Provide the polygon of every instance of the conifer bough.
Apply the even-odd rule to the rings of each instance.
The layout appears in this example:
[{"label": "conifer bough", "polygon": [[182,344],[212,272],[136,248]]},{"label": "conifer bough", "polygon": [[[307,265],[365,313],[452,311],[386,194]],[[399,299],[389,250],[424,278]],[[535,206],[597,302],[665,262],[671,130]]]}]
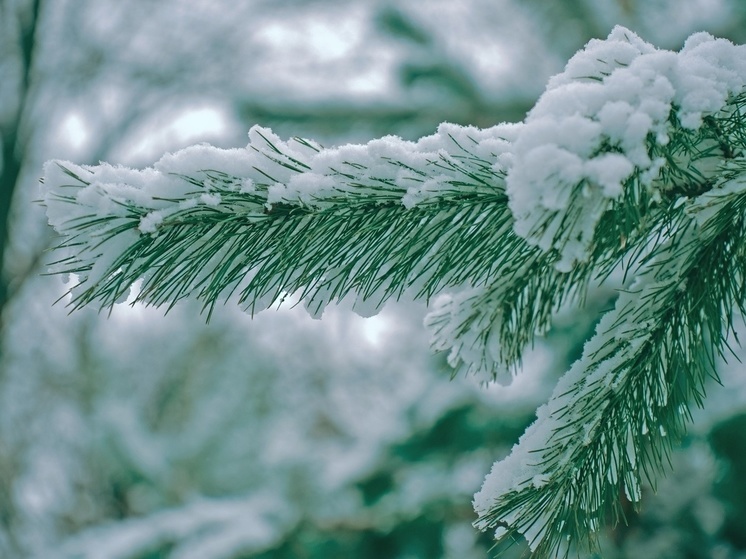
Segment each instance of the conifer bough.
[{"label": "conifer bough", "polygon": [[455,369],[491,379],[510,378],[534,337],[547,331],[559,307],[582,303],[589,286],[623,274],[626,281],[613,309],[604,315],[578,361],[567,372],[509,456],[495,464],[474,501],[478,528],[494,530],[497,539],[523,534],[536,557],[548,557],[574,546],[595,546],[602,521],[624,519],[620,495],[638,504],[643,477],[654,485],[675,441],[683,435],[692,403],[702,405],[706,378],[716,376],[715,362],[727,352],[735,317],[744,311],[746,285],[746,48],[701,32],[691,36],[680,52],[659,50],[619,26],[604,40],[591,40],[550,83],[523,122],[482,129],[443,124],[435,134],[410,143],[394,136],[330,149],[304,139],[281,140],[269,130],[253,127],[247,148],[227,150],[201,145],[170,154],[146,170],[55,161],[46,163],[42,194],[50,223],[62,235],[52,272],[75,275],[70,305],[108,307],[127,298],[160,307],[189,297],[200,300],[208,314],[218,302],[235,301],[253,314],[292,295],[318,316],[328,303],[351,297],[359,314],[374,315],[387,300],[405,295],[434,302],[426,321],[436,350],[449,352],[448,361]]}]

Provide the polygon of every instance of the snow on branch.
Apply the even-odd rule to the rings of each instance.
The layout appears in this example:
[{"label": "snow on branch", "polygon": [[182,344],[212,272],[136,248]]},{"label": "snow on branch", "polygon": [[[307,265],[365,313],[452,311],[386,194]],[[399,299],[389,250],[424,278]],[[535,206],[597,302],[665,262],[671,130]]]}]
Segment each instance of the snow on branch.
[{"label": "snow on branch", "polygon": [[76,306],[98,301],[104,307],[126,298],[134,281],[143,280],[137,300],[156,305],[171,304],[189,295],[202,299],[208,307],[237,293],[239,302],[254,313],[289,295],[298,294],[312,313],[318,315],[328,303],[354,292],[360,314],[374,314],[388,298],[413,289],[414,295],[428,298],[445,287],[487,280],[518,241],[512,233],[502,170],[492,162],[507,149],[519,126],[505,124],[486,131],[443,124],[437,134],[413,143],[393,137],[328,150],[302,138],[284,142],[264,128],[252,127],[248,148],[226,150],[200,145],[164,157],[152,168],[140,171],[103,164],[92,168],[54,160],[45,166],[46,201],[50,223],[67,239],[59,246],[64,255],[54,270],[76,274],[80,283],[73,291]]},{"label": "snow on branch", "polygon": [[[667,463],[671,445],[684,434],[690,403],[702,404],[705,379],[717,375],[712,365],[725,352],[735,312],[744,313],[746,280],[746,186],[743,175],[740,180],[721,184],[716,189],[677,207],[660,226],[662,242],[645,258],[631,287],[620,295],[613,310],[604,316],[580,358],[560,381],[548,403],[538,410],[536,420],[505,460],[496,463],[474,502],[480,528],[494,528],[499,538],[518,532],[524,535],[538,556],[549,556],[569,541],[583,540],[598,530],[609,506],[617,522],[625,516],[618,497],[621,490],[632,504],[640,501],[642,475],[652,482]],[[746,162],[741,162],[741,172],[746,171]]]},{"label": "snow on branch", "polygon": [[[593,40],[569,61],[564,72],[550,79],[547,90],[527,116],[524,127],[511,152],[507,186],[516,233],[545,250],[555,250],[559,256],[557,267],[568,272],[576,263],[588,260],[598,224],[605,212],[616,204],[638,206],[640,194],[659,197],[678,185],[659,180],[666,166],[682,167],[687,179],[692,176],[704,183],[709,177],[709,161],[675,136],[693,134],[702,128],[704,115],[718,114],[733,96],[741,94],[746,83],[746,49],[701,33],[691,36],[680,53],[657,50],[627,30],[617,26],[605,41]],[[701,151],[708,143],[698,138],[693,147]],[[705,127],[701,133],[710,136],[718,133]]]},{"label": "snow on branch", "polygon": [[283,141],[267,129],[253,127],[247,148],[227,150],[201,145],[168,155],[146,170],[55,161],[45,164],[44,199],[49,220],[62,237],[52,272],[75,274],[71,304],[110,306],[132,294],[131,300],[168,307],[189,296],[201,300],[209,314],[217,302],[233,299],[253,313],[292,295],[318,316],[328,303],[353,296],[356,311],[367,316],[401,295],[436,301],[426,321],[436,350],[449,351],[449,363],[461,371],[509,379],[526,346],[547,330],[560,306],[583,303],[588,286],[620,270],[631,280],[586,347],[508,458],[496,464],[475,500],[479,528],[496,530],[497,537],[523,533],[537,556],[547,557],[568,543],[593,545],[596,531],[609,510],[621,520],[620,493],[637,503],[643,477],[652,481],[663,466],[672,444],[684,431],[690,403],[701,404],[706,377],[715,375],[714,362],[726,350],[734,309],[743,311],[746,223],[746,48],[699,32],[688,39],[680,53],[657,49],[619,26],[604,40],[591,41],[567,63],[523,122],[484,129],[443,124],[435,134],[412,143],[393,137],[328,149],[304,138]]}]

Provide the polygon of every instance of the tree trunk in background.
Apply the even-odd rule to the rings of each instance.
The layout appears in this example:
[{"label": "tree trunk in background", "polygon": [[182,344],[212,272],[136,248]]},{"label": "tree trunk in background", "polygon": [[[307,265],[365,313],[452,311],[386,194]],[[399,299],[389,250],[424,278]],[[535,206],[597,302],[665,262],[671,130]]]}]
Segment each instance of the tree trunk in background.
[{"label": "tree trunk in background", "polygon": [[[15,77],[17,84],[17,97],[14,109],[5,121],[0,123],[0,218],[0,380],[3,376],[2,365],[3,354],[4,310],[12,294],[12,279],[7,272],[5,261],[10,236],[11,206],[14,193],[19,186],[28,143],[28,133],[25,115],[32,85],[32,69],[38,20],[41,7],[41,0],[31,0],[23,12],[24,6],[14,8],[10,2],[0,0],[0,19],[14,23],[17,29],[15,36],[17,43],[14,49],[18,63]],[[0,483],[0,523],[7,538],[6,542],[0,542],[0,550],[18,552],[20,547],[14,536],[13,524],[16,516],[14,500],[12,496],[12,483]],[[6,462],[9,457],[6,452],[0,452],[0,472],[7,475],[18,465]],[[2,79],[14,79],[10,75]]]},{"label": "tree trunk in background", "polygon": [[[32,84],[31,76],[38,19],[42,0],[32,0],[25,13],[18,13],[22,8],[16,13],[11,13],[12,8],[7,3],[0,5],[0,15],[5,18],[16,20],[18,43],[17,47],[18,63],[18,96],[15,111],[5,123],[0,124],[1,165],[0,170],[0,335],[3,328],[3,310],[9,300],[11,278],[9,278],[4,265],[10,229],[11,207],[14,192],[18,186],[25,156],[25,148],[27,137],[23,130],[25,109]],[[2,351],[0,346],[0,357]]]}]

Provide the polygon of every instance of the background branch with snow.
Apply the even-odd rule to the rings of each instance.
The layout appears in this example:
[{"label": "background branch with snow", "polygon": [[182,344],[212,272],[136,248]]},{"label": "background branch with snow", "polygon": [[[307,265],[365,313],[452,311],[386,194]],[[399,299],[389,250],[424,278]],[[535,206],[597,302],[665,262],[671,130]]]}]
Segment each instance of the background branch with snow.
[{"label": "background branch with snow", "polygon": [[175,153],[142,171],[108,165],[84,166],[54,160],[45,166],[44,199],[50,222],[62,236],[53,272],[75,274],[71,304],[109,307],[125,299],[169,307],[186,298],[198,298],[209,312],[219,302],[234,300],[253,313],[292,296],[318,316],[328,303],[352,297],[358,313],[372,315],[391,297],[437,298],[427,321],[436,350],[450,350],[450,364],[492,378],[508,378],[520,363],[523,349],[551,327],[552,317],[564,306],[583,303],[588,286],[622,274],[627,290],[599,324],[591,341],[509,457],[495,464],[475,502],[479,527],[496,529],[498,537],[521,532],[538,555],[547,556],[570,540],[591,543],[609,507],[620,518],[619,494],[638,502],[641,474],[653,479],[665,462],[671,442],[682,434],[690,402],[701,403],[704,379],[715,374],[713,359],[725,349],[734,310],[743,307],[743,194],[746,64],[745,49],[702,33],[691,36],[680,53],[658,50],[619,26],[604,40],[592,40],[549,85],[524,122],[482,129],[443,124],[435,134],[411,143],[394,137],[327,149],[308,139],[283,141],[267,129],[253,127],[246,149],[223,150],[200,145]]}]

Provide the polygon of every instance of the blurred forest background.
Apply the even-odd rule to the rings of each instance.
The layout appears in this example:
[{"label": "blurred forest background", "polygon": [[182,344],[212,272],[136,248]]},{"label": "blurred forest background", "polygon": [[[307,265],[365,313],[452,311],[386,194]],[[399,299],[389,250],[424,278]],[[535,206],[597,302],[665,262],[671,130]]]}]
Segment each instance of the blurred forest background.
[{"label": "blurred forest background", "polygon": [[[494,461],[505,455],[551,390],[556,378],[577,355],[598,310],[609,305],[613,292],[594,293],[585,312],[558,316],[555,330],[535,347],[511,387],[481,387],[472,379],[451,377],[443,357],[430,355],[422,323],[425,305],[402,301],[372,319],[361,319],[342,307],[328,310],[320,323],[287,306],[252,318],[233,308],[220,309],[208,326],[196,307],[185,303],[169,311],[120,305],[110,314],[89,309],[67,315],[61,278],[42,276],[54,238],[35,199],[42,162],[50,158],[147,166],[166,153],[203,140],[222,147],[244,146],[251,124],[270,126],[283,137],[302,135],[330,145],[393,134],[412,139],[432,133],[441,120],[482,126],[521,119],[540,95],[547,80],[590,38],[606,36],[614,24],[624,24],[658,47],[678,49],[691,32],[701,30],[746,43],[746,4],[741,0],[436,0],[426,2],[363,0],[0,0],[0,558],[188,559],[289,558],[314,559],[478,559],[504,550],[507,558],[526,552],[520,541],[506,551],[472,528],[471,498]],[[742,364],[734,360],[721,368],[724,388],[713,383],[707,405],[673,459],[674,471],[655,488],[646,488],[640,515],[630,512],[629,524],[604,532],[604,558],[746,558],[746,383]]]}]

